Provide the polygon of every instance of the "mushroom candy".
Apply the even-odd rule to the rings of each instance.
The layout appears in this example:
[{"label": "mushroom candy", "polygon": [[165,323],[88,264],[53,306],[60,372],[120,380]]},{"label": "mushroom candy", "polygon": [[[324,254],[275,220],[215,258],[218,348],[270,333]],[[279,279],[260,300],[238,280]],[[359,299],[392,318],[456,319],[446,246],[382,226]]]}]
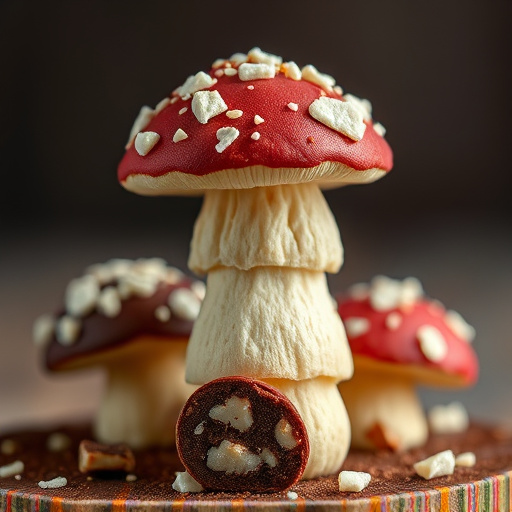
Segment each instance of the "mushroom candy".
[{"label": "mushroom candy", "polygon": [[428,434],[427,420],[415,389],[416,384],[452,388],[469,386],[477,380],[478,364],[476,355],[470,343],[474,336],[474,330],[454,311],[447,311],[438,301],[425,299],[420,282],[413,277],[400,281],[377,275],[369,285],[363,284],[354,285],[346,296],[338,297],[338,311],[344,323],[354,359],[355,370],[353,380],[339,385],[340,391],[344,396],[352,427],[352,445],[358,448],[403,450],[420,446],[426,441]]},{"label": "mushroom candy", "polygon": [[43,315],[34,324],[34,339],[37,344],[44,346],[46,367],[53,372],[66,371],[95,366],[104,367],[108,373],[108,379],[94,423],[95,436],[100,442],[109,444],[125,442],[135,449],[156,444],[165,445],[174,442],[176,421],[182,406],[195,387],[185,384],[184,373],[186,346],[204,294],[204,284],[186,277],[182,272],[157,258],[134,260],[114,260],[89,267],[84,275],[71,281],[66,289],[64,309],[57,316]]},{"label": "mushroom candy", "polygon": [[207,295],[188,345],[186,381],[199,385],[221,377],[239,375],[263,380],[280,390],[296,406],[307,427],[311,451],[304,479],[336,472],[345,458],[350,436],[347,415],[335,383],[352,376],[352,361],[342,324],[332,305],[324,272],[337,273],[342,263],[342,247],[336,223],[320,189],[374,181],[392,169],[392,152],[383,137],[383,127],[371,119],[369,102],[341,92],[333,78],[308,65],[303,68],[255,48],[247,54],[234,54],[230,59],[216,61],[209,73],[200,72],[190,77],[154,110],[144,107],[132,130],[132,134],[118,172],[122,185],[132,192],[149,195],[204,194],[204,204],[195,225],[188,266],[197,274],[208,274]]}]

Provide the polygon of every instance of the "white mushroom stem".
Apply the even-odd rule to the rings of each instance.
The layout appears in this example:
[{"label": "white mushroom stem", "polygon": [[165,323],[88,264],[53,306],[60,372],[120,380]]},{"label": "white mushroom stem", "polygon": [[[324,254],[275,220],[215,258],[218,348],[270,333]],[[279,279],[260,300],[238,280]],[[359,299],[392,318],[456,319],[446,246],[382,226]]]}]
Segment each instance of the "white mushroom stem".
[{"label": "white mushroom stem", "polygon": [[347,412],[339,392],[336,387],[336,379],[323,377],[308,380],[296,381],[281,379],[264,379],[268,383],[277,388],[290,399],[297,409],[307,429],[310,446],[310,456],[302,478],[307,479],[314,478],[319,475],[327,475],[338,472],[350,446],[350,427]]},{"label": "white mushroom stem", "polygon": [[[304,477],[310,478],[331,473],[339,469],[345,457],[350,435],[345,409],[335,383],[352,375],[352,360],[342,323],[332,303],[324,272],[336,272],[342,264],[342,248],[337,226],[318,186],[312,182],[298,185],[284,185],[237,190],[215,190],[206,192],[204,204],[194,230],[189,266],[195,272],[208,273],[207,293],[190,339],[187,357],[187,381],[198,385],[223,376],[242,375],[278,383],[278,387],[295,403],[306,424],[311,444],[310,462]],[[274,170],[265,169],[266,174],[272,175]],[[231,188],[228,181],[223,188]],[[332,438],[338,445],[334,449]]]},{"label": "white mushroom stem", "polygon": [[95,435],[99,441],[109,444],[123,442],[127,443],[133,448],[140,448],[155,445],[168,445],[174,442],[176,421],[183,405],[195,388],[184,381],[184,364],[187,342],[183,341],[156,340],[141,338],[131,345],[126,346],[111,364],[107,361],[106,367],[108,374],[106,388],[96,418],[94,426]]},{"label": "white mushroom stem", "polygon": [[420,401],[416,393],[414,384],[410,376],[400,375],[399,371],[395,374],[359,369],[356,363],[355,376],[349,381],[338,384],[343,397],[349,414],[352,431],[352,446],[357,448],[370,449],[382,449],[389,448],[396,451],[403,450],[423,445],[427,441],[428,429],[426,418]]}]

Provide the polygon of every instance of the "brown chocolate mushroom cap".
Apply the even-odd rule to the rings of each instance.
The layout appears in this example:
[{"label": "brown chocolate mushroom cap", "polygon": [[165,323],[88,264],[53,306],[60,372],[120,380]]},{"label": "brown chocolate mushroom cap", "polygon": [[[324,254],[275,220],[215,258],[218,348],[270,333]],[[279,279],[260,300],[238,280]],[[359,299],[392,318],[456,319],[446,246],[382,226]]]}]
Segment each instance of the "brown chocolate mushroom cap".
[{"label": "brown chocolate mushroom cap", "polygon": [[209,74],[201,72],[192,77],[154,110],[145,107],[136,122],[128,148],[118,170],[119,181],[128,189],[141,194],[158,195],[191,193],[209,189],[242,188],[319,181],[322,186],[333,187],[344,184],[371,182],[383,176],[392,168],[392,152],[384,139],[382,126],[372,121],[370,103],[350,95],[342,95],[331,77],[318,73],[314,67],[306,66],[301,72],[294,63],[281,63],[279,58],[268,58],[268,54],[252,51],[244,62],[239,59],[216,64]]}]

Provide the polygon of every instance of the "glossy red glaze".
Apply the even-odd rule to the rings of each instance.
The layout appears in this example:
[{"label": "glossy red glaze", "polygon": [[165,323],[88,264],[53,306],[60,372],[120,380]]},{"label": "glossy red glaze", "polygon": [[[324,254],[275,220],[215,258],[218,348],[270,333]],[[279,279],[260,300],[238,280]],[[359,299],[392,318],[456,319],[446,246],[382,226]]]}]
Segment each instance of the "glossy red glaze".
[{"label": "glossy red glaze", "polygon": [[[238,109],[243,111],[242,118],[230,119],[223,113],[211,118],[206,125],[198,122],[191,109],[191,99],[185,101],[180,99],[159,112],[144,130],[157,132],[161,138],[147,156],[139,156],[132,143],[118,167],[118,177],[121,182],[133,174],[142,174],[154,177],[176,171],[200,176],[221,170],[259,165],[274,168],[314,167],[325,161],[340,162],[356,170],[378,169],[389,171],[392,166],[392,152],[386,141],[376,133],[371,122],[367,123],[367,127],[363,138],[358,143],[313,119],[308,111],[309,104],[326,93],[318,86],[305,80],[295,81],[280,73],[274,78],[241,82],[237,75],[230,77],[224,76],[208,91],[218,90],[230,110]],[[222,154],[216,151],[215,146],[218,142],[216,135],[217,130],[223,127],[235,127],[241,134]],[[179,127],[189,135],[185,140],[175,143],[171,140]],[[258,125],[254,124],[254,115],[260,115],[266,122]],[[255,142],[250,135],[256,131],[260,132],[261,138]],[[298,104],[297,113],[286,106],[290,102]],[[326,94],[331,97],[341,99],[335,92]],[[179,116],[182,107],[187,107],[188,111]],[[248,85],[254,85],[254,90],[247,89]]]},{"label": "glossy red glaze", "polygon": [[[454,333],[445,321],[446,311],[440,306],[435,303],[425,300],[420,301],[410,306],[391,309],[384,311],[376,311],[371,307],[369,299],[357,300],[350,298],[338,298],[338,312],[344,322],[351,318],[365,318],[370,321],[371,327],[367,332],[359,336],[352,337],[347,333],[350,346],[353,354],[367,357],[379,361],[408,365],[416,365],[442,372],[462,378],[467,385],[474,383],[478,375],[478,362],[477,357],[470,343],[461,338]],[[419,328],[424,325],[429,325],[438,329],[443,336],[448,346],[447,356],[439,362],[433,362],[427,359],[421,350],[416,334]],[[395,312],[402,317],[401,325],[394,331],[386,326],[386,319],[389,314]]]}]

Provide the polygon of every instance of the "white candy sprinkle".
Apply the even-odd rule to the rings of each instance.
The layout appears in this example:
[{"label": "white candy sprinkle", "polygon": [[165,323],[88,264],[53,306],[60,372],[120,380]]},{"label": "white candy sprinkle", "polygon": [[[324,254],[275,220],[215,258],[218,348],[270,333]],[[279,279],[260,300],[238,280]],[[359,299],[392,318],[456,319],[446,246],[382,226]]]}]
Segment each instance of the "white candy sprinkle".
[{"label": "white candy sprinkle", "polygon": [[121,311],[122,307],[121,299],[118,291],[116,287],[112,286],[106,286],[100,293],[99,297],[97,301],[97,311],[107,317],[112,318],[116,317]]},{"label": "white candy sprinkle", "polygon": [[340,471],[338,478],[339,490],[342,492],[359,492],[368,486],[371,480],[371,475],[365,472],[347,471]]},{"label": "white candy sprinkle", "polygon": [[46,448],[51,452],[61,452],[65,450],[71,446],[71,440],[69,436],[63,433],[59,432],[55,432],[48,437],[46,441]]},{"label": "white candy sprinkle", "polygon": [[205,124],[212,118],[229,109],[220,94],[217,90],[214,91],[201,91],[196,93],[193,98],[191,104],[194,115],[201,124]]},{"label": "white candy sprinkle", "polygon": [[287,104],[287,107],[291,110],[296,112],[298,109],[298,104],[296,103],[291,102]]},{"label": "white candy sprinkle", "polygon": [[184,99],[188,99],[189,96],[194,94],[198,91],[212,87],[217,81],[205,72],[201,71],[194,75],[189,76],[183,85],[177,89],[177,93]]},{"label": "white candy sprinkle", "polygon": [[335,79],[331,76],[327,74],[320,73],[313,65],[307,65],[302,68],[302,79],[307,81],[318,85],[328,92],[332,91],[335,84]]},{"label": "white candy sprinkle", "polygon": [[178,288],[169,294],[168,303],[172,313],[185,320],[194,321],[198,316],[201,305],[201,303],[194,293],[190,290],[185,288]]},{"label": "white candy sprinkle", "polygon": [[333,88],[333,91],[339,95],[341,96],[343,94],[343,90],[341,86],[337,85],[336,84]]},{"label": "white candy sprinkle", "polygon": [[234,76],[239,72],[236,69],[232,68],[227,68],[224,70],[224,74],[227,76]]},{"label": "white candy sprinkle", "polygon": [[247,88],[249,90],[254,90],[254,85],[248,85]]},{"label": "white candy sprinkle", "polygon": [[180,109],[178,113],[180,114],[178,115],[182,115],[188,111],[188,108],[186,107],[184,107]]},{"label": "white candy sprinkle", "polygon": [[372,106],[369,100],[359,98],[351,94],[346,94],[344,97],[345,100],[349,102],[360,112],[362,116],[365,121],[370,121],[372,117]]},{"label": "white candy sprinkle", "polygon": [[238,69],[238,73],[240,80],[245,81],[261,79],[270,79],[275,77],[275,66],[261,63],[242,63]]},{"label": "white candy sprinkle", "polygon": [[217,69],[214,73],[215,76],[219,78],[221,78],[224,74],[224,70],[222,69]]},{"label": "white candy sprinkle", "polygon": [[229,59],[229,61],[236,65],[239,65],[247,61],[247,55],[243,53],[234,53]]},{"label": "white candy sprinkle", "polygon": [[51,340],[53,336],[55,329],[55,320],[53,316],[45,314],[37,318],[34,323],[32,332],[34,344],[39,347],[43,347],[47,345]]},{"label": "white candy sprinkle", "polygon": [[138,133],[135,139],[135,148],[137,152],[140,156],[146,156],[154,147],[160,139],[160,135],[155,132],[150,131],[146,132],[142,132]]},{"label": "white candy sprinkle", "polygon": [[138,133],[145,129],[156,113],[148,106],[143,106],[140,111],[131,129],[128,141],[125,147],[127,150],[130,146],[132,141]]},{"label": "white candy sprinkle", "polygon": [[445,358],[448,351],[448,346],[444,337],[440,331],[436,327],[429,325],[420,326],[417,331],[416,336],[419,342],[421,351],[428,360],[434,362],[440,362]]},{"label": "white candy sprinkle", "polygon": [[220,128],[216,133],[217,138],[219,142],[215,147],[218,153],[222,153],[226,148],[230,146],[239,135],[239,131],[233,127],[226,127],[224,128]]},{"label": "white candy sprinkle", "polygon": [[14,462],[0,467],[0,478],[11,477],[24,471],[24,463],[19,460]]},{"label": "white candy sprinkle", "polygon": [[198,298],[198,299],[202,301],[205,297],[206,293],[206,286],[204,282],[200,281],[194,281],[190,286],[191,289]]},{"label": "white candy sprinkle", "polygon": [[455,458],[453,452],[450,450],[446,450],[414,464],[414,468],[417,474],[427,480],[440,476],[450,475],[453,474],[455,463]]},{"label": "white candy sprinkle", "polygon": [[343,322],[345,326],[347,333],[349,337],[354,338],[366,334],[370,329],[371,324],[368,319],[360,317],[353,317],[347,319]]},{"label": "white candy sprinkle", "polygon": [[173,137],[173,142],[175,143],[179,142],[188,138],[188,134],[183,130],[180,128],[178,128]]},{"label": "white candy sprinkle", "polygon": [[386,316],[385,323],[386,327],[391,330],[395,330],[399,328],[402,322],[402,316],[397,312],[392,312]]},{"label": "white candy sprinkle", "polygon": [[446,311],[445,321],[450,329],[458,336],[468,342],[472,342],[475,337],[475,329],[469,324],[468,324],[460,314],[453,310]]},{"label": "white candy sprinkle", "polygon": [[212,65],[212,68],[217,68],[222,66],[225,65],[226,59],[219,58],[214,61]]},{"label": "white candy sprinkle", "polygon": [[154,314],[157,320],[158,319],[160,322],[164,323],[170,320],[171,316],[171,312],[169,308],[168,307],[164,305],[159,305],[155,310]]},{"label": "white candy sprinkle", "polygon": [[361,114],[351,103],[328,97],[322,97],[313,101],[309,107],[309,112],[312,117],[332,129],[345,135],[355,141],[359,141],[363,138],[366,128]]},{"label": "white candy sprinkle", "polygon": [[296,492],[292,491],[288,491],[287,494],[288,499],[293,500],[299,499],[298,498],[298,494]]},{"label": "white candy sprinkle", "polygon": [[428,412],[428,420],[431,431],[436,434],[444,434],[461,433],[467,430],[469,423],[469,416],[467,411],[463,404],[459,402],[453,402],[447,405],[437,405],[431,408]]},{"label": "white candy sprinkle", "polygon": [[134,295],[145,298],[152,296],[155,292],[159,284],[160,276],[141,272],[134,267],[130,271],[129,273],[119,277],[117,290],[122,299],[127,299],[131,296]]},{"label": "white candy sprinkle", "polygon": [[282,64],[282,57],[275,55],[262,51],[259,47],[255,47],[248,52],[247,57],[251,62],[260,63],[266,64],[278,67]]},{"label": "white candy sprinkle", "polygon": [[127,474],[125,478],[125,481],[128,482],[133,482],[137,481],[137,476],[133,474]]},{"label": "white candy sprinkle", "polygon": [[38,483],[39,487],[43,488],[44,489],[50,489],[63,487],[67,485],[67,479],[64,477],[57,477],[53,479],[48,481],[39,481]]},{"label": "white candy sprinkle", "polygon": [[254,118],[254,124],[258,125],[264,122],[265,121],[261,116],[257,115],[255,115]]},{"label": "white candy sprinkle", "polygon": [[300,81],[302,78],[302,73],[300,69],[295,62],[291,61],[284,64],[284,73],[286,77],[292,79],[296,81]]},{"label": "white candy sprinkle", "polygon": [[251,134],[251,139],[255,140],[256,141],[260,139],[261,135],[260,133],[256,131]]},{"label": "white candy sprinkle", "polygon": [[179,97],[177,96],[173,96],[175,97],[171,98],[170,103],[172,104],[176,103],[179,99]]},{"label": "white candy sprinkle", "polygon": [[351,297],[357,300],[363,300],[367,298],[369,294],[370,290],[370,286],[366,283],[356,283],[349,288],[348,292],[350,296]]},{"label": "white candy sprinkle", "polygon": [[475,466],[476,462],[476,457],[474,453],[472,452],[465,452],[456,456],[455,461],[455,465],[459,467],[471,467]]},{"label": "white candy sprinkle", "polygon": [[77,317],[85,316],[93,311],[100,293],[100,287],[98,282],[94,276],[89,274],[83,276],[70,281],[66,288],[65,295],[65,301],[66,311],[70,314]]},{"label": "white candy sprinkle", "polygon": [[384,137],[386,133],[386,130],[384,126],[380,123],[377,122],[373,124],[373,128],[376,133],[382,137]]},{"label": "white candy sprinkle", "polygon": [[401,281],[389,278],[385,276],[377,276],[372,279],[370,291],[370,301],[372,308],[378,311],[384,311],[404,306],[409,306],[419,300],[423,294],[423,289],[420,282],[415,278],[410,277]]},{"label": "white candy sprinkle", "polygon": [[71,316],[65,315],[58,320],[56,327],[56,336],[57,340],[60,344],[64,346],[68,346],[74,344],[77,340],[79,336],[81,329],[81,322],[77,319]]},{"label": "white candy sprinkle", "polygon": [[167,97],[163,99],[155,106],[154,113],[155,115],[161,111],[168,106],[171,102],[170,98]]},{"label": "white candy sprinkle", "polygon": [[226,116],[231,119],[235,119],[240,117],[243,115],[243,111],[241,110],[236,109],[234,110],[229,110],[226,112]]}]

